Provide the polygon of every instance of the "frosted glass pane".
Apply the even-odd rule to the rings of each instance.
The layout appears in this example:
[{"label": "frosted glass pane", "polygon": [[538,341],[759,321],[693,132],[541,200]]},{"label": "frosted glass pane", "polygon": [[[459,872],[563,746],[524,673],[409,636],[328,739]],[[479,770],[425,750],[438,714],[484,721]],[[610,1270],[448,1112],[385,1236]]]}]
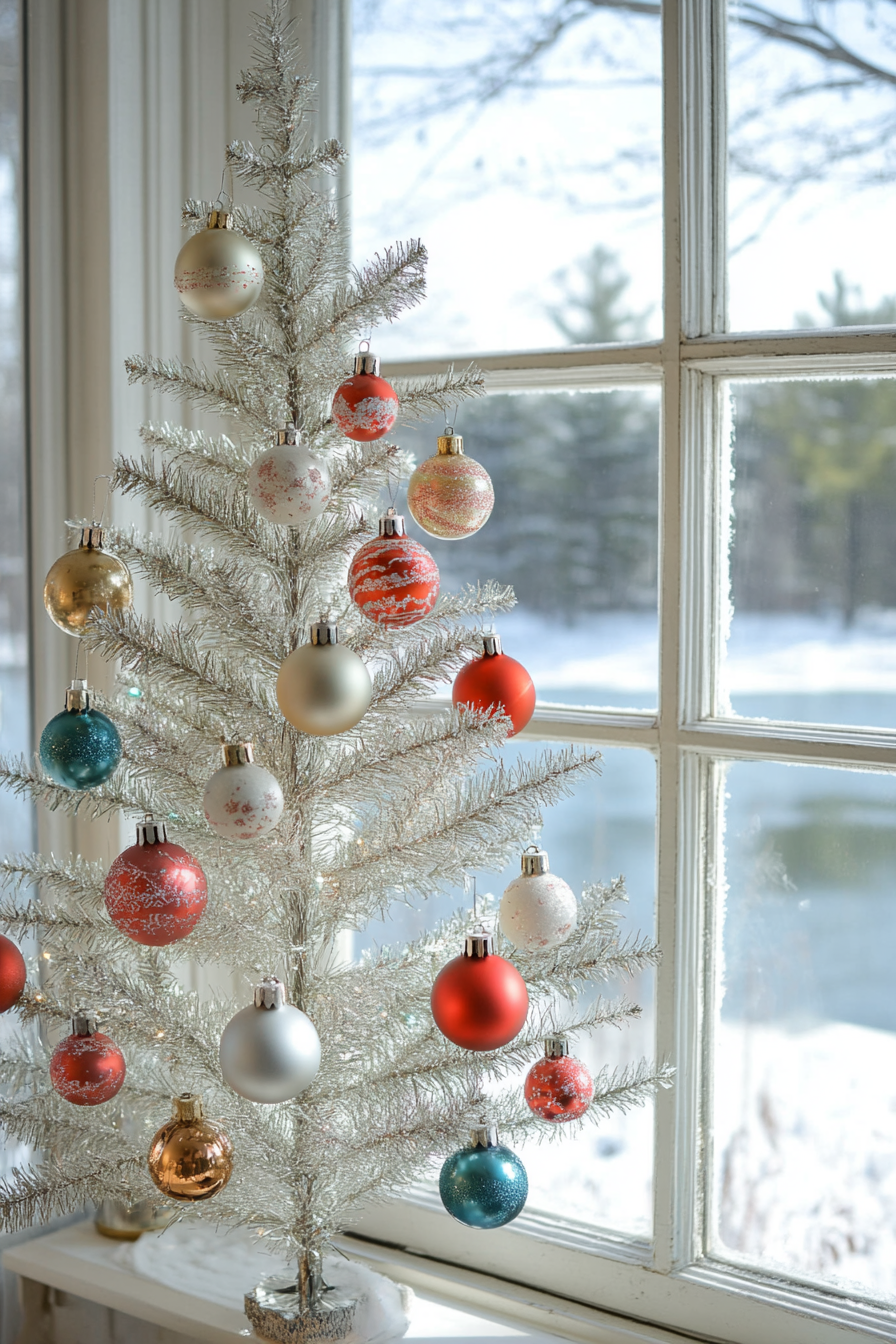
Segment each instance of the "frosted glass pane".
[{"label": "frosted glass pane", "polygon": [[[408,514],[409,529],[436,557],[445,592],[490,579],[513,586],[519,605],[496,621],[506,652],[519,659],[532,674],[539,699],[545,702],[649,710],[657,705],[657,597],[659,390],[640,389],[597,393],[541,393],[493,396],[462,406],[455,428],[463,434],[465,450],[488,470],[495,488],[495,508],[488,522],[474,536],[458,541],[441,541],[421,533]],[[402,429],[397,441],[421,460],[433,454],[444,420]]]},{"label": "frosted glass pane", "polygon": [[896,777],[764,763],[735,763],[727,777],[725,860],[726,895],[721,910],[721,949],[713,1092],[713,1183],[715,1252],[772,1270],[892,1300],[896,1281],[896,1154],[893,1143],[893,1116],[896,1109],[896,1015],[892,967],[896,931]]},{"label": "frosted glass pane", "polygon": [[[460,0],[448,6],[409,0],[354,0],[351,202],[354,256],[360,261],[398,239],[422,238],[430,253],[428,299],[418,310],[377,333],[376,347],[388,357],[565,345],[568,341],[609,341],[661,335],[661,122],[659,5],[653,12],[626,12],[625,7],[532,4],[530,0]],[[631,287],[614,294],[615,276],[631,277]]]},{"label": "frosted glass pane", "polygon": [[[644,751],[605,749],[601,777],[579,785],[574,796],[546,811],[539,841],[549,852],[551,867],[579,894],[584,884],[625,875],[629,898],[622,923],[623,936],[639,932],[651,937],[654,928],[656,775],[653,757]],[[587,1126],[576,1137],[561,1134],[555,1142],[517,1146],[531,1179],[528,1211],[648,1237],[652,1226],[653,1109],[652,1104]],[[621,1031],[608,1027],[572,1044],[573,1051],[595,1072],[604,1066],[621,1067],[644,1056],[654,1058],[654,974],[649,970],[626,984],[602,987],[611,996],[624,992],[643,1007],[643,1015]],[[461,892],[422,902],[415,909],[396,904],[387,919],[372,924],[356,937],[356,950],[409,939],[429,929],[466,902]],[[478,873],[478,892],[500,895],[511,878],[520,872],[517,858],[499,874]],[[507,767],[534,756],[545,747],[560,748],[563,743],[510,743],[502,751]]]},{"label": "frosted glass pane", "polygon": [[729,639],[721,668],[722,710],[750,717],[896,728],[896,423],[896,379],[846,379],[837,381],[741,382],[731,384],[734,470],[730,551],[732,614]]},{"label": "frosted glass pane", "polygon": [[732,330],[821,327],[891,323],[896,319],[896,294],[891,265],[892,178],[896,162],[896,60],[896,12],[885,0],[793,0],[765,6],[730,0],[728,94],[729,309]]}]

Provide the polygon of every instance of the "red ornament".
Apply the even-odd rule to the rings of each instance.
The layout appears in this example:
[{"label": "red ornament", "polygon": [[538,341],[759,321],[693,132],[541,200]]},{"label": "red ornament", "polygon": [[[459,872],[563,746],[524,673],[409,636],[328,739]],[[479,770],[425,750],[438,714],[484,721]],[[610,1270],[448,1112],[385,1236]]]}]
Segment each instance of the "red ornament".
[{"label": "red ornament", "polygon": [[393,388],[379,376],[380,359],[367,350],[356,355],[353,375],[342,383],[335,394],[332,406],[332,417],[345,436],[355,441],[366,442],[381,438],[391,429],[397,418],[399,403]]},{"label": "red ornament", "polygon": [[525,1022],[528,1010],[528,993],[523,978],[511,963],[493,952],[491,935],[477,934],[467,936],[465,952],[447,963],[435,978],[431,998],[431,1008],[437,1027],[453,1043],[471,1051],[490,1051],[505,1045],[517,1035]]},{"label": "red ornament", "polygon": [[163,946],[185,938],[194,928],[204,913],[207,901],[207,889],[205,875],[196,860],[182,847],[168,842],[164,825],[150,821],[137,825],[137,844],[122,852],[110,867],[105,882],[105,903],[113,924],[135,941],[146,946]]},{"label": "red ornament", "polygon": [[25,961],[19,949],[14,942],[4,935],[0,935],[0,1013],[6,1012],[18,1001],[25,986],[27,975]]},{"label": "red ornament", "polygon": [[456,706],[467,706],[484,712],[499,706],[510,717],[513,727],[511,737],[527,726],[534,712],[536,701],[536,692],[530,675],[520,663],[503,653],[500,638],[493,634],[485,634],[483,638],[484,650],[483,655],[466,664],[456,676],[451,697]]},{"label": "red ornament", "polygon": [[525,1098],[529,1107],[540,1119],[552,1123],[564,1123],[584,1115],[593,1099],[594,1084],[589,1071],[581,1061],[568,1055],[568,1046],[564,1037],[548,1038],[545,1044],[545,1057],[534,1064],[527,1074],[524,1087]]},{"label": "red ornament", "polygon": [[126,1067],[123,1053],[109,1037],[96,1031],[96,1020],[86,1014],[79,1014],[72,1018],[72,1033],[57,1044],[50,1063],[50,1079],[53,1087],[64,1099],[75,1105],[91,1106],[102,1104],[116,1095],[124,1082]]},{"label": "red ornament", "polygon": [[350,565],[348,580],[350,597],[366,617],[390,629],[414,624],[432,611],[438,596],[440,583],[438,568],[430,553],[420,544],[405,534],[404,518],[391,508],[379,523],[379,536],[360,547]]}]

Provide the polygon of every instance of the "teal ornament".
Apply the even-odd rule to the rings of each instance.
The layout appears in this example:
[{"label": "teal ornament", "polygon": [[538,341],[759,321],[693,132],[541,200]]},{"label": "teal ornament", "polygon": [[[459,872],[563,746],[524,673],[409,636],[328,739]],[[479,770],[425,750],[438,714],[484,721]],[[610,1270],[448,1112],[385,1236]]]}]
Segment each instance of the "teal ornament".
[{"label": "teal ornament", "polygon": [[494,1229],[505,1225],[517,1217],[525,1205],[528,1193],[528,1181],[525,1168],[517,1155],[499,1143],[496,1127],[481,1125],[471,1131],[472,1144],[456,1152],[445,1161],[440,1172],[439,1190],[442,1203],[451,1216],[469,1228]]},{"label": "teal ornament", "polygon": [[113,722],[99,710],[90,708],[90,693],[86,680],[74,680],[66,693],[65,709],[49,721],[41,735],[39,753],[42,766],[54,781],[70,789],[83,790],[101,785],[113,774],[121,758],[122,746],[119,734]]}]

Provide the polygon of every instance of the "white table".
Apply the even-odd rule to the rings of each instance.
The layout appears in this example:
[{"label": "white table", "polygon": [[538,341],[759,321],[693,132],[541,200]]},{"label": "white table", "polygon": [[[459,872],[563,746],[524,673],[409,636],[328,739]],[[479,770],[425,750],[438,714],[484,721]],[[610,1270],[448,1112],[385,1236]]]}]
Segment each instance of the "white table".
[{"label": "white table", "polygon": [[[189,1292],[189,1265],[184,1266],[184,1289],[176,1289],[123,1268],[114,1261],[119,1243],[100,1236],[86,1220],[11,1248],[3,1254],[3,1265],[21,1278],[24,1325],[18,1344],[199,1344],[239,1344],[254,1337],[241,1310],[196,1296]],[[418,1291],[412,1307],[410,1329],[404,1338],[413,1344],[433,1340],[445,1344],[453,1340],[475,1344],[559,1344],[559,1336],[530,1332],[494,1317],[470,1313]]]}]

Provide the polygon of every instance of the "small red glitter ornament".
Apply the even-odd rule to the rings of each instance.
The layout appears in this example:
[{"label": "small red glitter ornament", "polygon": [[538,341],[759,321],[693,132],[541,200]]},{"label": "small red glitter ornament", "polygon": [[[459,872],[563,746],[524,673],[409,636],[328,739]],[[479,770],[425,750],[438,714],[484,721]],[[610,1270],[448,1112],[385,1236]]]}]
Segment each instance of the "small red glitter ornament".
[{"label": "small red glitter ornament", "polygon": [[389,383],[379,376],[381,360],[369,350],[362,350],[356,355],[353,375],[342,383],[335,394],[332,406],[332,417],[345,436],[355,441],[366,442],[381,438],[391,429],[396,420],[399,408],[397,396]]},{"label": "small red glitter ornament", "polygon": [[53,1053],[50,1064],[50,1080],[57,1093],[72,1104],[90,1106],[102,1104],[116,1095],[124,1082],[126,1071],[124,1056],[116,1044],[107,1036],[97,1031],[96,1021],[90,1014],[78,1013],[72,1019],[72,1034],[60,1041]]},{"label": "small red glitter ornament", "polygon": [[484,654],[466,664],[456,676],[451,697],[455,705],[473,708],[484,712],[500,706],[513,723],[512,736],[522,730],[529,722],[534,712],[536,701],[536,692],[530,675],[519,662],[503,653],[500,638],[491,632],[483,635]]},{"label": "small red glitter ornament", "polygon": [[27,975],[25,961],[19,949],[14,942],[4,935],[0,935],[0,1013],[6,1012],[18,1001],[25,986]]},{"label": "small red glitter ornament", "polygon": [[391,507],[379,521],[379,536],[360,547],[349,566],[348,583],[350,597],[367,618],[390,629],[414,624],[432,611],[438,596],[440,583],[438,567],[426,548],[406,535],[404,518]]},{"label": "small red glitter ornament", "polygon": [[467,936],[464,953],[447,963],[435,978],[431,998],[431,1008],[437,1027],[453,1043],[471,1051],[490,1051],[505,1045],[517,1035],[525,1022],[528,1010],[528,993],[523,978],[511,963],[493,952],[491,935],[478,932]]},{"label": "small red glitter ornament", "polygon": [[137,826],[137,843],[121,853],[111,866],[105,881],[105,903],[113,924],[135,941],[148,946],[163,946],[184,938],[192,931],[204,913],[207,900],[207,889],[205,875],[196,860],[183,848],[168,841],[164,824],[147,820]]},{"label": "small red glitter ornament", "polygon": [[537,1117],[550,1123],[564,1123],[580,1117],[587,1111],[593,1097],[594,1083],[588,1070],[582,1062],[568,1054],[568,1043],[564,1037],[550,1037],[545,1042],[545,1057],[534,1064],[527,1074],[524,1087],[525,1098],[529,1107]]}]

